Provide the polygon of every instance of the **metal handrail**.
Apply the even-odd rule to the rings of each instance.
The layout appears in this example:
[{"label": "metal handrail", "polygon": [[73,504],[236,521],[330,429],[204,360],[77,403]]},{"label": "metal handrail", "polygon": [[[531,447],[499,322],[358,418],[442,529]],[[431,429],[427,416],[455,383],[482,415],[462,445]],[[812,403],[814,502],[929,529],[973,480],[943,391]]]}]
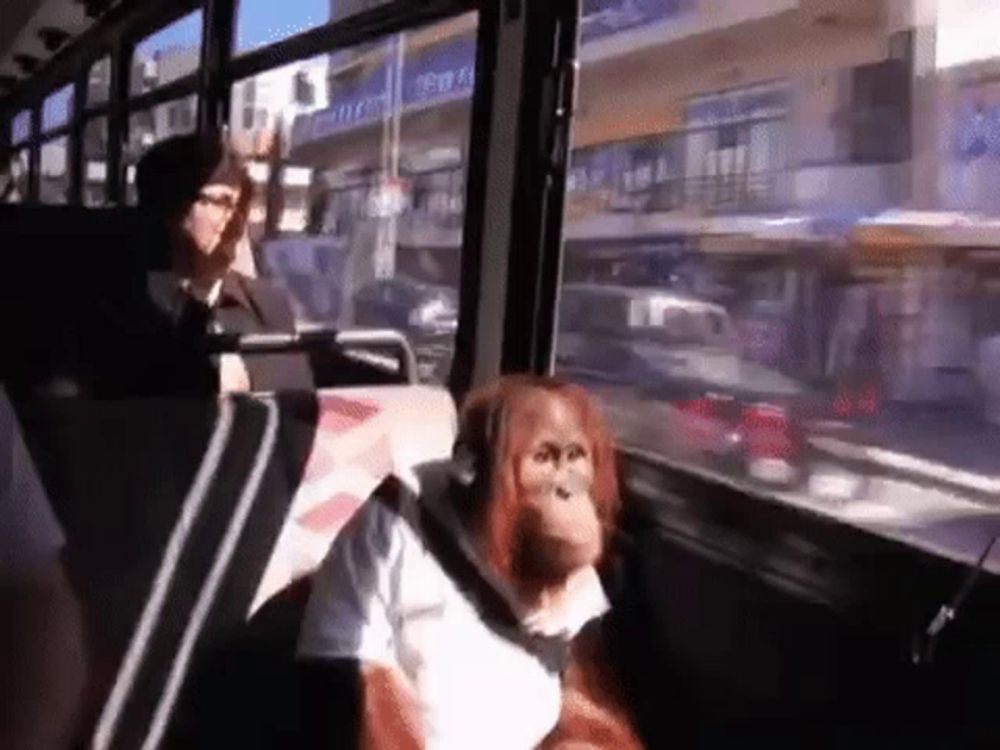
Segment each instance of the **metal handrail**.
[{"label": "metal handrail", "polygon": [[239,334],[231,333],[218,333],[209,335],[207,341],[209,350],[213,353],[268,354],[311,351],[335,348],[343,350],[351,348],[383,348],[396,349],[406,382],[413,385],[418,383],[418,368],[416,355],[409,341],[401,332],[390,329],[364,329],[342,330],[319,328],[285,332],[272,332]]}]

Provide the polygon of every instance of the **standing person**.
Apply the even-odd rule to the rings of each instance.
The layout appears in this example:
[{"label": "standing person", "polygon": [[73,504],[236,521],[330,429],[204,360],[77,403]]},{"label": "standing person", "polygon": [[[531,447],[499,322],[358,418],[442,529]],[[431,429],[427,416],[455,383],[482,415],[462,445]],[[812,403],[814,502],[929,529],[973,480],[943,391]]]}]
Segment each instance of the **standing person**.
[{"label": "standing person", "polygon": [[81,612],[59,557],[65,541],[63,533],[52,511],[21,434],[14,411],[4,388],[0,386],[0,575],[0,723],[0,747],[10,750],[55,750],[71,746],[81,700],[85,672]]}]

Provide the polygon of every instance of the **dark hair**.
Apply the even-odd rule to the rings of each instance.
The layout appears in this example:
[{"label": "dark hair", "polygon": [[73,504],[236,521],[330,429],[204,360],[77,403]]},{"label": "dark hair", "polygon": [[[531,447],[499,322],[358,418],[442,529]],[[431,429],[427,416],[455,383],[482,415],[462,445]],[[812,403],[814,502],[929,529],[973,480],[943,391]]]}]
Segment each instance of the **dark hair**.
[{"label": "dark hair", "polygon": [[171,138],[152,146],[139,161],[136,172],[136,185],[140,207],[148,214],[164,220],[171,219],[183,213],[196,199],[201,188],[210,183],[223,183],[249,190],[251,186],[249,175],[243,161],[221,138],[190,135]]}]

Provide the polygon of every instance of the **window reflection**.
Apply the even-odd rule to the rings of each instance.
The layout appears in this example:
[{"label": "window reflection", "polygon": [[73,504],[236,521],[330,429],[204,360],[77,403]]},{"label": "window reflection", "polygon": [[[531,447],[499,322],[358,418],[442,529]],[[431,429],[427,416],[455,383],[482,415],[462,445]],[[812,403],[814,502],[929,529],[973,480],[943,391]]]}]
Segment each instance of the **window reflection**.
[{"label": "window reflection", "polygon": [[[991,448],[1000,436],[1000,327],[995,316],[1000,260],[1000,43],[961,4],[939,3],[937,23],[887,12],[884,3],[842,3],[818,20],[799,3],[649,2],[642,0],[584,0],[580,100],[567,183],[566,242],[556,370],[601,392],[625,443],[838,513],[853,513],[851,499],[872,501],[879,477],[907,465],[912,488],[942,487],[948,471],[960,468],[968,491],[1000,478],[1000,465]],[[879,503],[901,502],[898,492],[880,497]]]},{"label": "window reflection", "polygon": [[199,68],[202,37],[203,11],[198,10],[165,27],[142,41],[135,48],[131,62],[129,91],[131,95],[141,94],[182,78],[195,72]]},{"label": "window reflection", "polygon": [[465,179],[474,77],[476,15],[468,15],[358,48],[288,65],[236,83],[232,93],[230,132],[238,149],[255,161],[252,172],[259,189],[251,220],[260,270],[288,288],[301,323],[399,329],[415,343],[425,379],[443,382],[449,368],[457,317],[457,298]]},{"label": "window reflection", "polygon": [[39,201],[46,204],[65,204],[68,200],[69,181],[68,164],[68,137],[62,137],[42,144],[40,158]]}]

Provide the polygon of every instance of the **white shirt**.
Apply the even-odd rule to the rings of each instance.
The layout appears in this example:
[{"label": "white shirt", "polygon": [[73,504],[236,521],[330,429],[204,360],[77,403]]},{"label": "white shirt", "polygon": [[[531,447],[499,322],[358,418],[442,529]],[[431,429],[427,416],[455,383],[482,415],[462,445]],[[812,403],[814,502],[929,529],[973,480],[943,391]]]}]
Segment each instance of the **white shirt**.
[{"label": "white shirt", "polygon": [[[354,658],[370,664],[398,668],[408,678],[419,700],[428,750],[532,750],[557,724],[561,702],[560,674],[545,668],[537,657],[491,630],[427,548],[418,531],[417,503],[446,507],[447,476],[443,470],[422,473],[419,500],[416,491],[404,493],[400,516],[378,501],[368,501],[341,532],[316,576],[299,643],[299,655],[324,658]],[[572,582],[573,594],[562,611],[530,614],[523,619],[537,633],[560,634],[566,643],[590,620],[603,614],[609,606],[595,571],[587,569]]]},{"label": "white shirt", "polygon": [[0,457],[0,583],[17,578],[29,576],[46,564],[56,560],[65,540],[63,533],[53,513],[25,443],[12,406],[4,389],[0,385],[0,443],[2,450]]}]

